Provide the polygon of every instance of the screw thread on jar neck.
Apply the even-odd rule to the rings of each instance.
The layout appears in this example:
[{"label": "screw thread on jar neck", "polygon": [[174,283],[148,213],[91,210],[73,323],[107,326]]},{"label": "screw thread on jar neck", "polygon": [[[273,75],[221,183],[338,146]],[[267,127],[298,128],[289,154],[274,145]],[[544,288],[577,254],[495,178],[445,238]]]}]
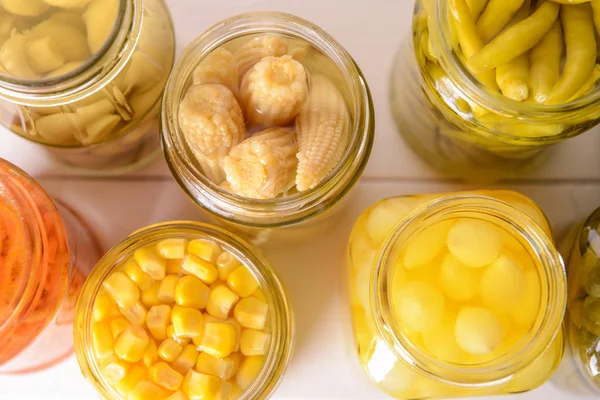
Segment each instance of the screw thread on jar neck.
[{"label": "screw thread on jar neck", "polygon": [[[553,341],[560,330],[566,304],[566,277],[562,260],[554,248],[551,240],[537,224],[524,213],[505,202],[488,197],[476,195],[456,195],[435,200],[415,210],[396,227],[382,246],[376,258],[376,265],[371,284],[371,303],[375,313],[377,327],[381,335],[397,357],[404,360],[434,381],[443,382],[457,386],[474,387],[485,385],[501,384],[537,359]],[[431,225],[442,220],[457,217],[484,218],[501,226],[512,234],[521,236],[528,248],[528,252],[535,261],[542,286],[540,304],[543,314],[538,316],[531,329],[517,346],[498,358],[483,364],[451,364],[442,362],[420,349],[405,336],[392,308],[391,297],[391,277],[397,265],[396,260],[402,248],[411,237]]]}]

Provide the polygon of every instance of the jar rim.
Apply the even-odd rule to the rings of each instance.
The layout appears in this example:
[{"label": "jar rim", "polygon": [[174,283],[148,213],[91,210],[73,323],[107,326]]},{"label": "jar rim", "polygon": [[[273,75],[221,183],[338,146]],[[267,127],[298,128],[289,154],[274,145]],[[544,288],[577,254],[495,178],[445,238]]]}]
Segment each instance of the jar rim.
[{"label": "jar rim", "polygon": [[[375,259],[375,270],[372,276],[370,299],[372,308],[375,312],[375,320],[377,329],[397,358],[405,360],[432,379],[456,386],[476,387],[503,383],[511,379],[514,374],[532,363],[542,355],[543,351],[549,347],[559,333],[566,307],[566,273],[562,259],[543,229],[526,214],[509,203],[489,196],[477,194],[454,194],[429,201],[413,210],[395,226],[380,248]],[[449,215],[472,213],[482,214],[506,226],[512,226],[526,241],[536,259],[540,278],[540,285],[544,287],[540,301],[545,311],[543,316],[537,318],[530,330],[517,346],[498,358],[482,364],[452,364],[439,361],[429,354],[421,350],[403,335],[401,327],[395,320],[390,297],[391,278],[395,265],[392,258],[394,254],[398,254],[398,243],[406,243],[407,238],[440,221]]]},{"label": "jar rim", "polygon": [[[459,82],[455,86],[465,97],[477,104],[482,104],[496,114],[519,119],[525,122],[532,120],[550,120],[568,123],[573,113],[600,111],[600,87],[591,90],[580,98],[560,104],[548,105],[544,104],[520,102],[506,97],[492,91],[483,84],[471,73],[458,53],[453,50],[452,37],[449,18],[449,0],[433,0],[431,12],[436,22],[429,25],[430,33],[434,38],[432,45],[442,67],[453,82]],[[543,136],[524,137],[508,134],[504,132],[495,132],[496,135],[523,142],[537,142],[544,141],[553,142],[571,136],[568,131],[556,134]]]},{"label": "jar rim", "polygon": [[[161,136],[164,154],[172,174],[187,194],[206,210],[216,216],[232,222],[259,227],[272,227],[284,224],[293,224],[328,210],[342,198],[356,182],[364,169],[370,155],[374,140],[374,109],[370,91],[362,72],[347,51],[332,37],[322,29],[308,21],[290,14],[275,12],[250,12],[231,17],[212,26],[188,45],[174,67],[164,92],[161,117]],[[351,108],[354,123],[350,142],[340,162],[317,187],[288,196],[271,199],[250,199],[229,193],[208,179],[193,163],[178,123],[178,106],[188,86],[195,67],[203,58],[218,47],[236,38],[261,33],[275,33],[300,39],[314,46],[334,61],[343,78],[353,104]]]},{"label": "jar rim", "polygon": [[221,228],[203,223],[188,221],[171,221],[148,226],[135,231],[123,241],[108,251],[98,262],[88,277],[82,289],[77,305],[74,324],[74,333],[75,351],[79,366],[87,380],[92,383],[99,394],[108,399],[116,399],[120,398],[111,387],[103,383],[98,373],[98,367],[95,363],[91,342],[92,304],[105,278],[127,257],[137,249],[161,239],[183,235],[206,238],[218,242],[222,247],[236,256],[245,266],[251,270],[259,282],[259,286],[263,291],[268,303],[275,307],[270,313],[273,327],[271,345],[263,368],[257,379],[245,392],[242,400],[267,397],[277,388],[289,364],[292,354],[294,342],[294,321],[290,303],[282,285],[269,263],[262,255],[258,249],[242,239]]},{"label": "jar rim", "polygon": [[119,11],[111,32],[99,51],[74,70],[60,76],[48,79],[23,79],[0,74],[0,99],[23,106],[40,107],[61,106],[89,96],[101,90],[117,76],[127,64],[134,52],[141,32],[143,16],[143,0],[119,0]]}]

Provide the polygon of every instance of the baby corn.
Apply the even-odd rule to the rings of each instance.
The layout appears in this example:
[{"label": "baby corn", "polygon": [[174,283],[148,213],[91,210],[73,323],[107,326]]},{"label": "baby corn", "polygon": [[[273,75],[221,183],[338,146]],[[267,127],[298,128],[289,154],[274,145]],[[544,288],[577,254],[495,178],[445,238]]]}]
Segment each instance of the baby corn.
[{"label": "baby corn", "polygon": [[287,190],[293,187],[297,162],[296,155],[298,151],[296,136],[290,128],[269,128],[254,135],[231,150],[229,156],[225,157],[223,165],[232,192],[241,196],[260,199],[273,198]]},{"label": "baby corn", "polygon": [[350,132],[350,116],[344,98],[328,78],[320,75],[315,75],[312,80],[312,85],[309,95],[296,120],[296,126],[299,151],[297,155],[298,161],[298,166],[296,178],[296,186],[299,191],[303,191],[316,187],[335,166],[341,158],[348,145]]},{"label": "baby corn", "polygon": [[285,38],[278,35],[269,34],[265,34],[252,39],[240,47],[234,54],[235,61],[239,75],[244,76],[249,69],[265,57],[271,56],[276,57],[284,55],[288,52],[288,46]]},{"label": "baby corn", "polygon": [[195,69],[193,73],[193,83],[198,84],[213,83],[220,84],[228,88],[232,93],[237,94],[239,86],[239,75],[233,54],[229,51],[223,48],[219,48],[208,55],[203,59]]},{"label": "baby corn", "polygon": [[245,107],[245,113],[250,123],[260,125],[270,126],[275,125],[286,125],[292,121],[299,111],[308,94],[307,74],[302,64],[295,60],[289,55],[279,57],[265,57],[250,69],[243,79],[240,91],[240,98]]}]

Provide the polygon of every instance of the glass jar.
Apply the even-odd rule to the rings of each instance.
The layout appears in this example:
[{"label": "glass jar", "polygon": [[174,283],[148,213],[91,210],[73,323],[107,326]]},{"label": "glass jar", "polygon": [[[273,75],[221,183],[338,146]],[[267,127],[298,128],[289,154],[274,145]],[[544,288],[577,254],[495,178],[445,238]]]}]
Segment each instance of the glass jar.
[{"label": "glass jar", "polygon": [[[335,213],[330,210],[340,203],[357,181],[368,161],[374,138],[374,114],[371,96],[363,75],[349,54],[330,36],[320,28],[306,21],[291,15],[273,12],[259,12],[244,14],[230,18],[210,28],[188,46],[176,65],[166,88],[162,109],[162,139],[165,156],[172,173],[184,191],[200,206],[214,216],[216,220],[255,242],[262,242],[268,238],[284,239],[288,232],[296,241],[301,234],[307,237],[314,235],[315,227],[322,231],[324,223],[330,226]],[[331,80],[343,96],[350,116],[349,139],[346,150],[337,164],[317,186],[300,192],[293,189],[278,197],[266,199],[253,199],[234,195],[208,178],[197,161],[182,132],[178,117],[179,106],[192,82],[194,70],[204,58],[216,49],[226,46],[234,52],[241,40],[248,40],[265,33],[278,35],[289,42],[289,53]]]},{"label": "glass jar", "polygon": [[[85,8],[65,8],[53,7],[36,17],[23,16],[29,3],[14,8],[12,15],[6,10],[0,10],[1,19],[15,31],[11,38],[0,36],[0,64],[4,66],[0,79],[0,123],[23,138],[40,144],[54,156],[68,165],[88,174],[104,174],[123,173],[150,160],[158,151],[158,115],[161,97],[174,60],[175,43],[173,25],[167,8],[162,0],[84,0]],[[31,70],[35,60],[49,60],[50,54],[62,53],[57,56],[62,63],[53,71],[38,74]],[[25,64],[17,68],[17,61]]]},{"label": "glass jar", "polygon": [[53,365],[71,354],[73,345],[71,333],[76,301],[84,281],[93,265],[100,257],[100,248],[94,236],[78,215],[64,203],[51,200],[43,189],[27,174],[4,160],[0,159],[0,303],[0,373],[23,373],[39,370]]},{"label": "glass jar", "polygon": [[[359,361],[368,375],[380,388],[396,398],[407,399],[468,397],[515,393],[531,390],[548,380],[560,362],[563,352],[562,320],[566,301],[566,278],[561,258],[554,247],[545,217],[532,201],[518,193],[507,191],[479,191],[473,192],[398,197],[380,201],[364,212],[354,226],[349,243],[350,298],[354,331]],[[473,257],[482,248],[490,249],[489,232],[471,230],[471,238],[457,236],[466,225],[494,227],[496,248],[495,261],[481,259],[476,269],[464,256]]]},{"label": "glass jar", "polygon": [[554,105],[537,104],[528,100],[521,102],[503,96],[485,86],[468,71],[461,52],[457,50],[457,37],[448,17],[452,2],[444,0],[416,0],[411,35],[406,38],[395,57],[391,81],[391,102],[393,114],[402,136],[417,154],[439,171],[477,181],[493,181],[501,178],[512,177],[535,168],[545,159],[546,151],[551,146],[587,131],[598,123],[600,115],[600,91],[593,85],[588,93],[574,100]]},{"label": "glass jar", "polygon": [[[160,243],[177,242],[184,239],[186,256],[182,259],[167,259],[167,276],[160,280],[147,277],[152,283],[147,291],[142,290],[140,300],[130,309],[139,308],[143,315],[138,324],[146,327],[146,311],[150,315],[154,307],[150,307],[152,285],[160,286],[176,273],[180,283],[182,279],[200,276],[186,268],[187,254],[195,254],[213,265],[217,265],[221,275],[221,267],[228,268],[219,256],[228,253],[234,257],[236,265],[248,269],[258,284],[258,288],[250,295],[237,292],[242,300],[249,298],[259,299],[268,305],[265,330],[272,335],[260,372],[252,384],[237,394],[243,399],[268,398],[279,384],[291,358],[294,340],[293,317],[286,294],[274,272],[258,250],[237,237],[219,228],[200,223],[180,221],[157,224],[138,230],[107,253],[94,268],[84,286],[77,306],[75,322],[75,349],[79,365],[85,377],[95,388],[102,397],[108,399],[127,399],[123,391],[139,390],[136,383],[131,383],[140,367],[132,362],[124,379],[109,382],[104,368],[107,358],[101,358],[96,350],[95,326],[108,321],[118,320],[123,308],[114,315],[107,310],[99,320],[98,313],[102,306],[98,301],[108,286],[108,279],[133,257],[136,263],[144,269],[137,252],[141,249],[150,249],[152,254],[163,254]],[[172,339],[183,345],[201,348],[205,342],[196,342],[209,335],[206,331],[208,322],[233,323],[233,319],[226,316],[214,317],[214,309],[210,309],[211,295],[205,307],[188,305],[184,307],[178,297],[171,302],[173,316],[177,307],[186,308],[191,307],[205,311],[202,317],[198,317],[204,331],[201,336],[193,338],[193,342],[178,335],[176,326],[170,338],[167,330],[165,342]],[[181,384],[179,391],[185,391],[187,376],[191,371],[214,375],[217,369],[206,372],[200,369],[198,353],[190,349],[194,354],[185,371],[181,372],[186,378]],[[144,355],[142,367],[148,368],[165,360],[162,355],[149,362]],[[199,246],[192,250],[193,242],[216,243],[216,251],[214,246]],[[136,325],[137,313],[129,314],[124,315],[131,324]],[[210,287],[211,293],[218,286],[222,286],[218,279]],[[138,393],[139,398],[152,400],[151,395]],[[234,287],[230,282],[232,271],[227,276],[227,287]],[[119,343],[115,341],[114,351],[119,355],[118,349]],[[142,370],[141,376],[137,377],[138,382],[147,374]],[[208,286],[198,284],[203,290],[209,291]],[[237,315],[233,307],[227,312]],[[125,272],[131,277],[129,269],[125,266]],[[172,368],[177,368],[176,362],[171,362]],[[177,271],[171,270],[176,266],[170,262],[177,264]],[[158,347],[159,355],[162,347],[162,343]],[[237,376],[230,381],[238,382]],[[205,348],[200,354],[209,352]],[[174,316],[171,324],[176,325]],[[135,283],[141,285],[139,278]],[[246,361],[254,357],[245,357]],[[156,336],[153,331],[151,338]]]},{"label": "glass jar", "polygon": [[566,242],[571,247],[564,255],[568,261],[567,272],[569,287],[568,312],[565,325],[572,356],[579,370],[595,391],[600,393],[600,380],[597,366],[598,360],[598,345],[600,341],[600,317],[597,312],[600,304],[598,286],[600,275],[600,208],[587,219],[573,229],[572,233]]}]

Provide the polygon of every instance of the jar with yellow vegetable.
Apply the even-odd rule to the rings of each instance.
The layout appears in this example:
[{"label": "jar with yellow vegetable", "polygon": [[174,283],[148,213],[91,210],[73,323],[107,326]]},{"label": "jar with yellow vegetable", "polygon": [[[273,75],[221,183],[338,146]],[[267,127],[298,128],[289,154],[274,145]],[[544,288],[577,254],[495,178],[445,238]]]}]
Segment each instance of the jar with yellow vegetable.
[{"label": "jar with yellow vegetable", "polygon": [[257,241],[266,239],[267,233],[277,229],[277,239],[292,231],[295,239],[304,227],[304,232],[331,221],[332,212],[355,184],[366,165],[374,138],[374,116],[370,92],[360,70],[347,52],[330,36],[320,28],[295,16],[273,12],[242,14],[215,25],[190,44],[175,67],[166,89],[162,107],[162,137],[166,159],[175,178],[193,200],[228,226]]},{"label": "jar with yellow vegetable", "polygon": [[399,399],[474,397],[525,392],[537,387],[549,379],[561,360],[563,352],[562,324],[567,294],[565,270],[560,257],[554,246],[547,221],[540,209],[527,197],[512,191],[479,191],[472,192],[396,197],[380,201],[365,211],[356,222],[349,241],[349,259],[350,297],[353,325],[359,361],[368,375],[382,390]]},{"label": "jar with yellow vegetable", "polygon": [[600,67],[597,63],[597,33],[600,29],[600,1],[536,0],[416,0],[411,35],[399,51],[393,68],[391,97],[393,114],[400,130],[408,144],[430,164],[441,171],[474,180],[487,181],[514,176],[537,167],[546,159],[551,146],[589,130],[600,121],[600,91],[597,86],[600,75]]},{"label": "jar with yellow vegetable", "polygon": [[571,246],[565,257],[568,261],[567,272],[569,287],[568,312],[565,325],[572,356],[579,370],[585,379],[596,392],[600,392],[600,377],[598,369],[598,360],[600,348],[600,239],[600,208],[593,213],[582,223],[575,227],[567,239],[567,245]]},{"label": "jar with yellow vegetable", "polygon": [[83,172],[94,174],[104,174],[125,172],[148,161],[159,150],[158,117],[160,100],[174,60],[174,32],[168,9],[162,0],[0,0],[0,123],[22,137],[40,144],[59,160]]},{"label": "jar with yellow vegetable", "polygon": [[78,361],[84,375],[103,398],[113,400],[191,400],[214,399],[226,400],[267,398],[276,389],[287,367],[293,347],[293,318],[285,292],[267,261],[251,246],[226,231],[204,224],[189,222],[170,222],[147,227],[134,233],[106,254],[95,267],[85,284],[78,304],[75,325],[75,345]]}]

